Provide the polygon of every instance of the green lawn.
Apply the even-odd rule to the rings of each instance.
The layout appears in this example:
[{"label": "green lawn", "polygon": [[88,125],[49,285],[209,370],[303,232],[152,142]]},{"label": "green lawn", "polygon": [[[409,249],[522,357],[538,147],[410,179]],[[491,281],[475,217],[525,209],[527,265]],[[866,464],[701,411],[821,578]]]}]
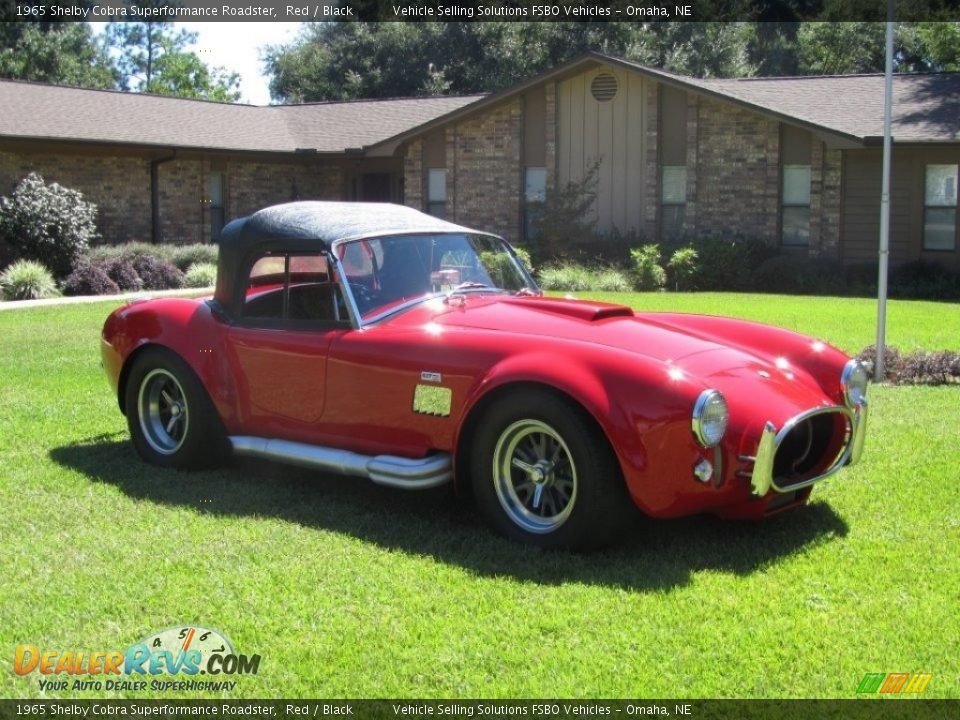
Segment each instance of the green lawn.
[{"label": "green lawn", "polygon": [[[0,697],[40,696],[36,673],[23,679],[12,672],[14,645],[26,642],[61,651],[122,649],[153,631],[186,622],[224,630],[241,653],[262,655],[259,675],[242,678],[230,697],[851,697],[865,672],[932,672],[927,697],[959,697],[960,497],[957,486],[960,457],[960,388],[873,387],[871,429],[864,461],[815,490],[813,505],[755,526],[699,518],[670,522],[642,521],[621,546],[585,557],[522,548],[490,534],[469,507],[460,507],[443,490],[416,495],[264,464],[191,474],[159,470],[138,461],[99,365],[97,332],[110,304],[0,312],[0,502],[5,518],[0,527]],[[870,304],[865,301],[728,295],[642,295],[618,297],[645,308],[703,309],[766,319],[805,329],[850,350],[869,343]],[[960,308],[956,304],[891,303],[891,341],[906,347],[959,347]],[[106,696],[66,692],[52,696]]]}]

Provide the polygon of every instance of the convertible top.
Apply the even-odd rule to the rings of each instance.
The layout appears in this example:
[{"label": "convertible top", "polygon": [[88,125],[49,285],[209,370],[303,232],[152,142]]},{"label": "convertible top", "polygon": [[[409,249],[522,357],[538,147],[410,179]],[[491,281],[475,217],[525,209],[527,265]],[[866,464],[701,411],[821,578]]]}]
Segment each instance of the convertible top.
[{"label": "convertible top", "polygon": [[405,206],[383,203],[301,201],[268,207],[248,216],[231,221],[222,231],[219,243],[218,272],[215,298],[228,309],[237,301],[235,295],[243,262],[253,253],[278,252],[314,252],[328,249],[338,240],[394,235],[448,233],[479,233],[474,230],[445,221]]}]

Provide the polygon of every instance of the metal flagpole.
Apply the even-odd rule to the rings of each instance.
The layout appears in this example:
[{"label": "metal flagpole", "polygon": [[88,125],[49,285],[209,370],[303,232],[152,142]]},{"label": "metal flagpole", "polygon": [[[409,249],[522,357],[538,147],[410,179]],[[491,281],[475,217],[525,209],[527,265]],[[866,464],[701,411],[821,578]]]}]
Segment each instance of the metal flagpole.
[{"label": "metal flagpole", "polygon": [[888,0],[887,7],[885,75],[884,106],[884,128],[879,253],[878,288],[878,305],[876,355],[874,381],[880,383],[885,377],[885,346],[886,312],[888,289],[888,273],[890,222],[890,197],[892,96],[893,40],[894,33],[893,10],[893,0]]}]

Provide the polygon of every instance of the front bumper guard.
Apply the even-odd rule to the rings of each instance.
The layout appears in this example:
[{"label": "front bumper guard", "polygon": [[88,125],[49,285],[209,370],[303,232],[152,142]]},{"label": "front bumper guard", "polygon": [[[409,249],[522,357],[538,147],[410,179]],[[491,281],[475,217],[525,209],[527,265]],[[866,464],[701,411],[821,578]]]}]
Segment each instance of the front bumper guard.
[{"label": "front bumper guard", "polygon": [[[800,414],[787,421],[779,431],[771,421],[766,422],[758,446],[756,456],[740,456],[740,461],[753,462],[753,472],[739,473],[750,478],[752,496],[757,498],[765,496],[771,489],[779,493],[792,492],[809,486],[834,474],[843,467],[858,462],[862,454],[865,438],[868,414],[868,403],[864,400],[853,408],[835,406],[817,409]],[[841,411],[847,418],[850,425],[850,434],[845,446],[834,462],[826,472],[798,483],[781,486],[777,484],[773,474],[774,459],[781,442],[796,424],[814,415]]]}]

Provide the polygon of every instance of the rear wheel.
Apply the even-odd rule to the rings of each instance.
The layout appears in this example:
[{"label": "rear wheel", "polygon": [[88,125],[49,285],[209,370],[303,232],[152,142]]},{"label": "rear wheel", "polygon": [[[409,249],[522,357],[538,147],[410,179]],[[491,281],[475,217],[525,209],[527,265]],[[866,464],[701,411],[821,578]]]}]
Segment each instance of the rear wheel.
[{"label": "rear wheel", "polygon": [[479,508],[494,527],[507,536],[525,543],[547,548],[587,549],[604,545],[616,538],[633,509],[617,461],[602,433],[581,409],[547,391],[529,391],[499,401],[489,409],[481,424],[472,454],[472,481]]},{"label": "rear wheel", "polygon": [[165,467],[188,469],[209,466],[221,458],[226,441],[224,433],[208,395],[193,370],[177,354],[162,348],[152,348],[145,351],[134,360],[125,390],[125,409],[132,440],[137,452],[145,461]]}]

